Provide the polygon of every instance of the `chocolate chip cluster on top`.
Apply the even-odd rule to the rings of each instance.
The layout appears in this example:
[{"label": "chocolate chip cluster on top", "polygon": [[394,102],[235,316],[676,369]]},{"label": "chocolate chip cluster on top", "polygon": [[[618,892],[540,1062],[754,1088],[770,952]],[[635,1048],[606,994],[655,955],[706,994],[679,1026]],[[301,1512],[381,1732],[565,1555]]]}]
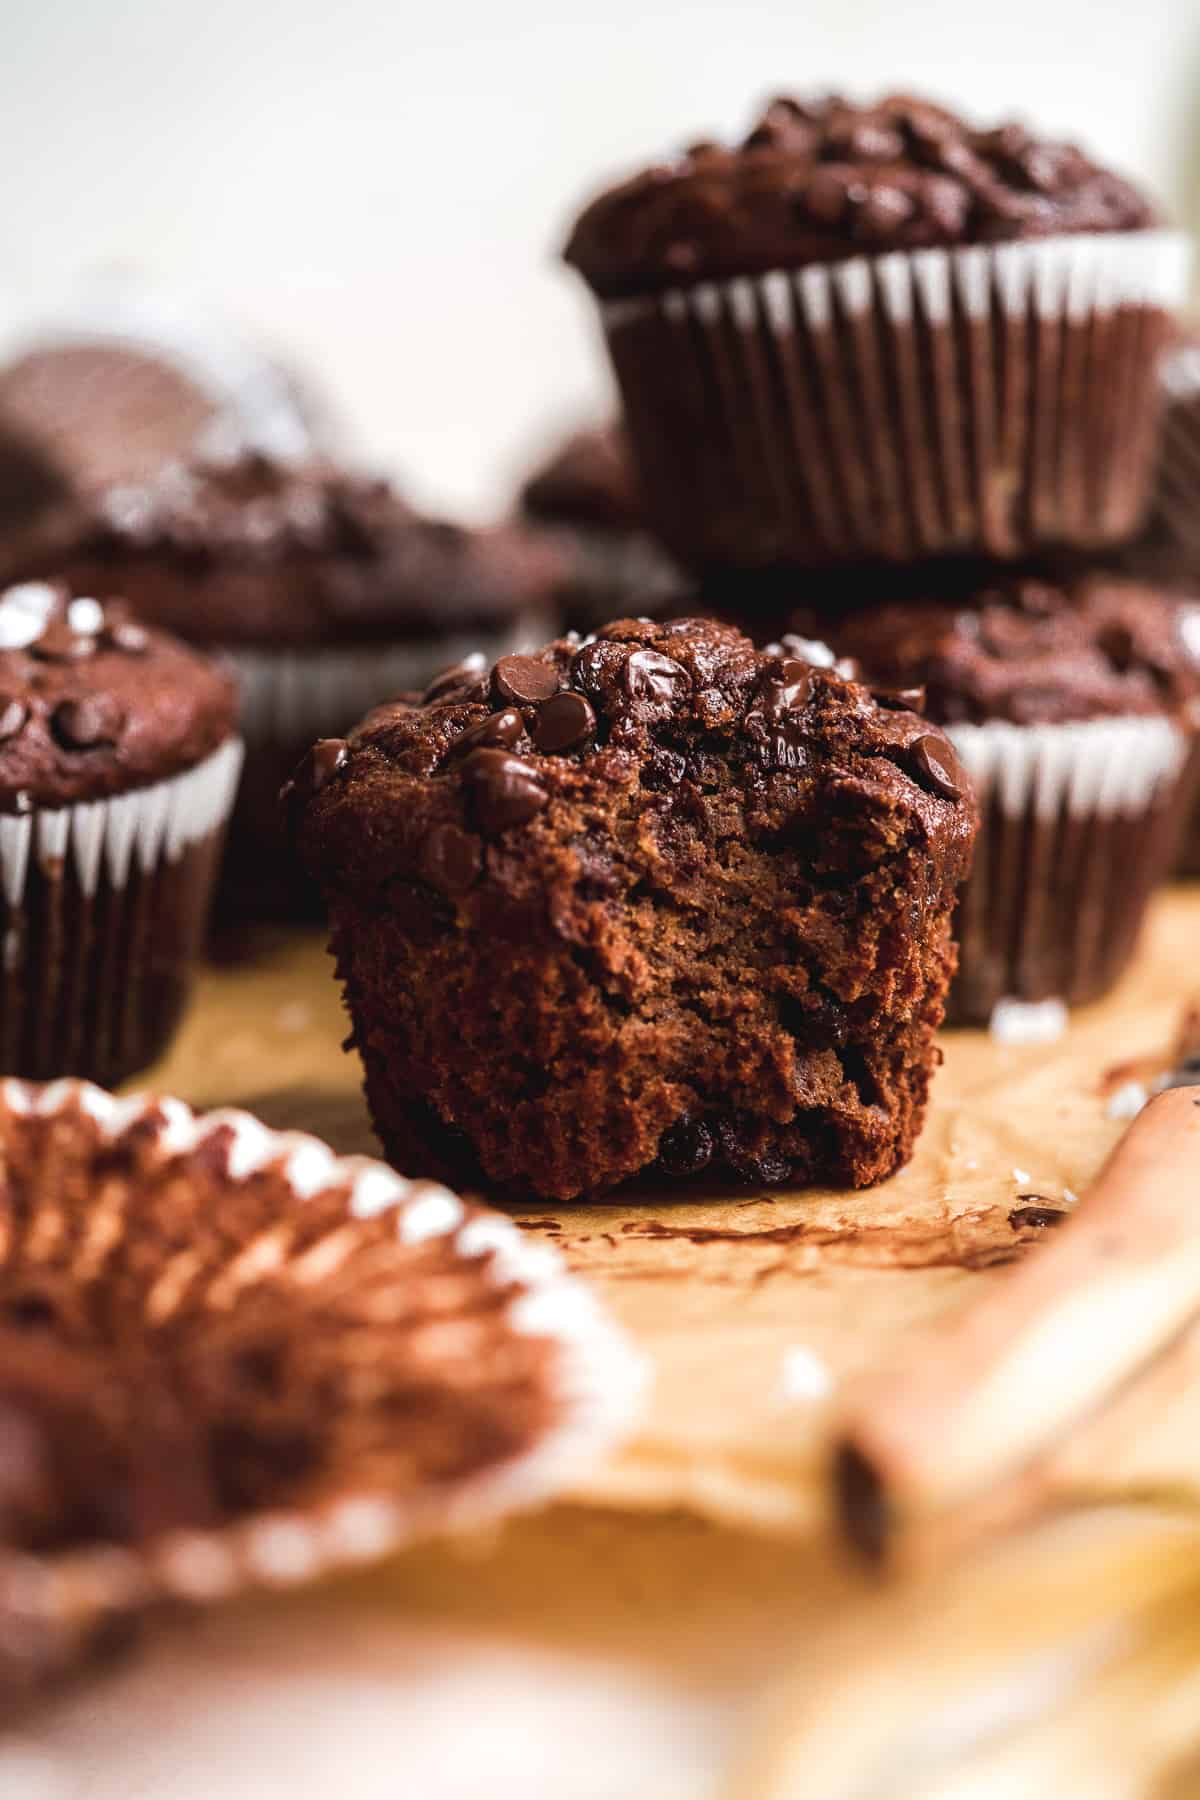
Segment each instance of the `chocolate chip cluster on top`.
[{"label": "chocolate chip cluster on top", "polygon": [[949,742],[891,692],[875,696],[837,670],[829,651],[796,639],[766,654],[735,630],[707,620],[619,621],[589,640],[563,639],[540,653],[452,669],[418,698],[378,707],[349,739],[316,746],[286,795],[300,845],[329,902],[334,940],[377,1127],[391,1157],[405,1169],[463,1173],[506,1189],[569,1198],[654,1167],[680,1174],[713,1164],[755,1181],[866,1183],[890,1173],[911,1149],[925,1097],[952,954],[948,919],[977,828],[973,799]]},{"label": "chocolate chip cluster on top", "polygon": [[837,260],[852,254],[1148,227],[1157,221],[1149,202],[1126,181],[1097,165],[1076,146],[1037,138],[1016,121],[981,130],[939,106],[905,95],[892,95],[865,106],[837,96],[774,99],[740,145],[698,142],[672,163],[657,165],[599,196],[579,217],[564,254],[598,292],[613,297],[694,281]]},{"label": "chocolate chip cluster on top", "polygon": [[122,602],[75,594],[62,584],[28,582],[0,592],[0,811],[11,813],[99,799],[160,780],[194,766],[233,734],[235,727],[235,690],[228,672],[133,619]]}]

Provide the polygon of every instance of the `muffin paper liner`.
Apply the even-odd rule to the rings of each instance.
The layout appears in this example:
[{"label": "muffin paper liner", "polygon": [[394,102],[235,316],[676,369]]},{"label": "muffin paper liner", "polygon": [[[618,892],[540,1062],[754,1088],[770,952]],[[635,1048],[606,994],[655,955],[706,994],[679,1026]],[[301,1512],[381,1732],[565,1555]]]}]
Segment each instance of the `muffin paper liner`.
[{"label": "muffin paper liner", "polygon": [[604,324],[649,511],[662,538],[684,561],[730,568],[877,558],[903,561],[942,551],[1011,557],[1046,543],[1088,546],[1118,541],[1135,530],[1147,499],[1159,406],[1156,367],[1170,317],[1186,291],[1190,246],[1181,232],[1138,231],[888,254],[695,286],[603,305]]},{"label": "muffin paper liner", "polygon": [[243,754],[240,740],[230,739],[194,768],[160,783],[103,800],[0,817],[0,1070],[38,1079],[80,1073],[114,1083],[153,1060],[170,1038],[186,997],[191,967],[201,943],[226,820],[233,804]]},{"label": "muffin paper liner", "polygon": [[[100,1622],[135,1613],[158,1600],[216,1601],[247,1585],[286,1586],[380,1557],[424,1534],[468,1528],[547,1500],[607,1453],[633,1422],[646,1374],[641,1359],[553,1249],[528,1242],[515,1224],[431,1182],[408,1182],[379,1161],[337,1157],[315,1137],[271,1130],[241,1111],[195,1115],[177,1099],[116,1098],[87,1083],[63,1080],[42,1089],[10,1078],[0,1084],[0,1141],[10,1173],[1,1201],[0,1323],[25,1322],[34,1297],[40,1331],[95,1361],[136,1392],[138,1380],[172,1391],[205,1463],[217,1477],[225,1445],[237,1443],[269,1354],[318,1346],[320,1391],[266,1388],[268,1444],[274,1406],[286,1424],[301,1407],[322,1454],[267,1467],[268,1502],[200,1529],[169,1520],[135,1543],[82,1542],[0,1563],[0,1618],[8,1626],[6,1645],[29,1643],[32,1677],[61,1668]],[[423,1470],[412,1440],[415,1420],[442,1422],[429,1453],[442,1472]],[[70,1207],[70,1192],[89,1194],[85,1210]]]},{"label": "muffin paper liner", "polygon": [[316,893],[283,842],[278,793],[316,739],[347,733],[372,707],[402,691],[424,688],[440,671],[478,650],[490,661],[511,651],[539,645],[555,635],[555,620],[537,608],[499,629],[420,638],[408,642],[310,650],[227,647],[221,653],[234,669],[239,685],[241,727],[248,753],[230,828],[219,906],[223,914],[284,917],[305,911],[320,914]]},{"label": "muffin paper liner", "polygon": [[1187,732],[1165,717],[1126,717],[1060,725],[1021,726],[999,721],[945,727],[976,787],[982,819],[972,872],[961,893],[955,928],[959,943],[959,972],[947,1003],[950,1023],[987,1023],[1005,1002],[1082,1004],[1101,995],[1118,979],[1133,953],[1149,897],[1165,877],[1196,786],[1198,759]]},{"label": "muffin paper liner", "polygon": [[1190,573],[1200,586],[1200,344],[1186,343],[1173,350],[1162,365],[1162,392],[1165,403],[1159,445],[1150,525],[1156,536],[1156,549],[1174,545],[1184,558],[1179,573]]}]

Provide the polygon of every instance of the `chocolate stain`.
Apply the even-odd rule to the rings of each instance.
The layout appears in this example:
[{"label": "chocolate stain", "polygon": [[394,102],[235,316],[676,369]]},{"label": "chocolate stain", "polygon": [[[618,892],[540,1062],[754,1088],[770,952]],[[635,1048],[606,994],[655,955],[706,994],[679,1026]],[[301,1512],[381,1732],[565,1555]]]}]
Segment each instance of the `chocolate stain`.
[{"label": "chocolate stain", "polygon": [[[911,1224],[822,1226],[801,1222],[761,1229],[742,1230],[698,1225],[673,1226],[656,1219],[625,1220],[621,1233],[627,1239],[674,1240],[701,1246],[717,1243],[743,1243],[749,1248],[776,1246],[794,1249],[822,1251],[822,1261],[878,1268],[916,1268],[955,1267],[975,1271],[1013,1261],[1027,1245],[1037,1239],[1045,1222],[1013,1216],[1004,1208],[995,1206],[968,1211],[931,1227]],[[789,1267],[786,1257],[771,1266],[771,1272]]]}]

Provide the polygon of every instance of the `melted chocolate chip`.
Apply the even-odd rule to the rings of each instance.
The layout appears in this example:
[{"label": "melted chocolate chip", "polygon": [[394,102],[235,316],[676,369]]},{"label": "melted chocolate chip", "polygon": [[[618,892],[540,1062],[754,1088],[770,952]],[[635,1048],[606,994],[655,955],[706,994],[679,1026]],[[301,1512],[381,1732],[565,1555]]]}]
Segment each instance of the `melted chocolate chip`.
[{"label": "melted chocolate chip", "polygon": [[759,685],[759,701],[762,712],[767,719],[778,720],[792,710],[802,707],[810,697],[812,689],[812,670],[810,665],[798,659],[785,657],[777,660],[765,673]]},{"label": "melted chocolate chip", "polygon": [[1066,1209],[1040,1203],[1035,1196],[1021,1196],[1022,1200],[1028,1202],[1010,1209],[1009,1222],[1014,1229],[1027,1228],[1042,1228],[1058,1226],[1069,1216]]},{"label": "melted chocolate chip", "polygon": [[111,746],[116,743],[124,723],[124,713],[118,704],[108,695],[102,693],[75,700],[62,701],[55,709],[51,717],[51,729],[58,742],[67,749],[82,751]]},{"label": "melted chocolate chip", "polygon": [[968,779],[956,752],[949,740],[939,734],[922,733],[907,746],[906,761],[913,776],[924,787],[950,801],[959,801],[967,787]]},{"label": "melted chocolate chip", "polygon": [[305,801],[321,791],[349,760],[349,748],[345,740],[337,738],[321,739],[306,753],[285,790],[285,797],[290,801]]},{"label": "melted chocolate chip", "polygon": [[640,649],[633,652],[626,661],[622,676],[623,685],[628,696],[634,703],[669,706],[678,702],[690,688],[690,678],[686,670],[671,658],[649,649]]},{"label": "melted chocolate chip", "polygon": [[593,708],[585,697],[572,691],[564,691],[553,696],[540,707],[533,728],[533,737],[536,748],[545,754],[562,754],[584,742],[595,730],[596,720]]},{"label": "melted chocolate chip", "polygon": [[423,706],[446,700],[452,695],[459,698],[459,690],[464,690],[464,697],[481,684],[482,676],[482,657],[463,661],[446,669],[433,678],[421,694],[420,702]]},{"label": "melted chocolate chip", "polygon": [[518,758],[498,749],[478,749],[464,761],[462,772],[475,821],[483,832],[499,832],[509,827],[526,823],[544,807],[548,799],[547,791],[530,768]]},{"label": "melted chocolate chip", "polygon": [[27,721],[28,715],[28,706],[20,699],[7,695],[0,695],[0,741],[6,741],[19,733]]},{"label": "melted chocolate chip", "polygon": [[448,896],[456,896],[468,891],[479,877],[482,867],[482,847],[478,838],[452,824],[444,824],[432,828],[421,849],[419,863],[421,873],[430,884]]},{"label": "melted chocolate chip", "polygon": [[485,717],[467,728],[451,747],[451,755],[467,754],[474,750],[484,748],[511,749],[519,740],[524,730],[524,722],[520,712],[511,707]]},{"label": "melted chocolate chip", "polygon": [[891,710],[907,710],[923,715],[926,708],[926,689],[922,684],[912,686],[882,687],[872,687],[871,691],[872,697],[879,706]]},{"label": "melted chocolate chip", "polygon": [[659,1144],[658,1162],[665,1174],[678,1177],[694,1175],[710,1163],[717,1149],[711,1130],[703,1121],[686,1119],[678,1122],[664,1133]]},{"label": "melted chocolate chip", "polygon": [[492,691],[497,700],[530,704],[546,700],[559,691],[559,679],[557,671],[553,666],[534,657],[514,654],[503,657],[497,662],[492,675]]}]

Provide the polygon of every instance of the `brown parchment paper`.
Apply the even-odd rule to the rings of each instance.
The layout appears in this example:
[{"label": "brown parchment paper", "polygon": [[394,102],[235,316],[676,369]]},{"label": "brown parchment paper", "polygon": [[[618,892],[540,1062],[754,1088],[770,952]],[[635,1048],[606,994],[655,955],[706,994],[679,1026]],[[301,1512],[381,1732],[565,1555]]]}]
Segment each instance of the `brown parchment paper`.
[{"label": "brown parchment paper", "polygon": [[[642,1430],[625,1453],[594,1477],[581,1499],[642,1508],[686,1508],[732,1523],[792,1532],[811,1529],[823,1519],[823,1433],[840,1380],[887,1354],[900,1333],[998,1277],[1005,1263],[1030,1252],[1048,1228],[1031,1209],[1070,1209],[1124,1126],[1111,1112],[1111,1097],[1127,1080],[1151,1077],[1164,1064],[1188,1006],[1200,1000],[1200,888],[1164,896],[1155,910],[1136,967],[1112,999],[1079,1015],[1055,1044],[1005,1046],[978,1032],[947,1033],[930,1116],[913,1163],[890,1183],[862,1193],[628,1190],[598,1205],[519,1209],[522,1225],[558,1245],[575,1268],[592,1279],[652,1361],[653,1389]],[[276,1126],[316,1131],[342,1151],[375,1149],[359,1090],[358,1062],[339,1047],[347,1026],[320,936],[265,936],[202,976],[194,1008],[171,1054],[138,1085],[177,1093],[196,1106],[241,1104]],[[1200,1334],[1194,1334],[1108,1417],[1067,1445],[1046,1478],[1068,1498],[1200,1492]]]}]

